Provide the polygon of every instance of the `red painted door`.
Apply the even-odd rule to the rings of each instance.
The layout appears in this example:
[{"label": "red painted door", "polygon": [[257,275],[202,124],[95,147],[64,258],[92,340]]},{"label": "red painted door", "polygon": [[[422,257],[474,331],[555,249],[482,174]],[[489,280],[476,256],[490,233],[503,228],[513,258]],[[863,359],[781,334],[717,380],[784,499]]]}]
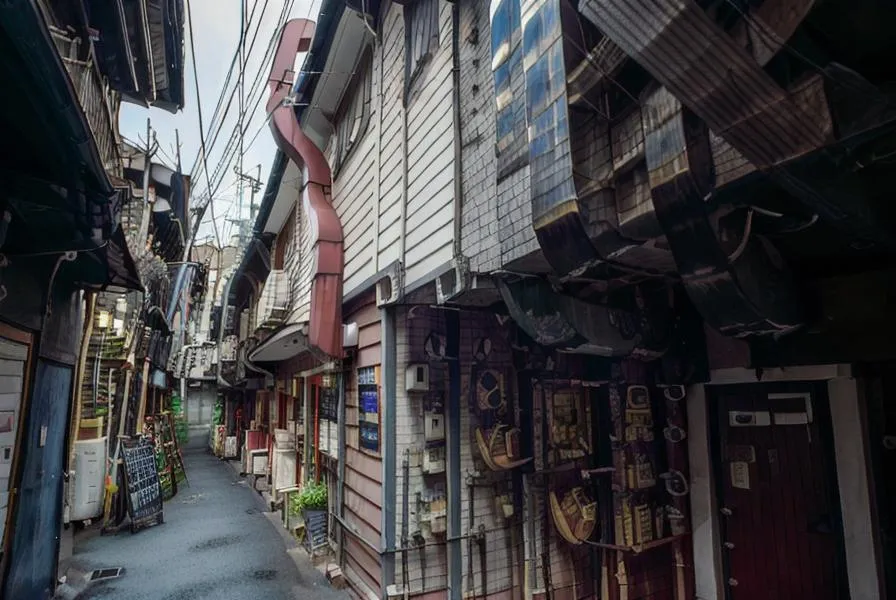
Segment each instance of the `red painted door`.
[{"label": "red painted door", "polygon": [[716,456],[717,475],[720,486],[719,511],[729,600],[840,600],[848,597],[845,572],[841,567],[840,553],[842,532],[825,384],[746,385],[715,388],[715,405],[719,435]]}]

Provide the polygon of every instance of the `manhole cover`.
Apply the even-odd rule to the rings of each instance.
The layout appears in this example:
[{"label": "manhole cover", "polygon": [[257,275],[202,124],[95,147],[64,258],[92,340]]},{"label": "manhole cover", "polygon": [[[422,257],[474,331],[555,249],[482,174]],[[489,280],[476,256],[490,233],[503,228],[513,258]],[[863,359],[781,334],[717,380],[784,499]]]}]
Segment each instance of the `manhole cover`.
[{"label": "manhole cover", "polygon": [[105,569],[99,569],[92,571],[88,581],[94,581],[119,578],[124,568],[107,568]]}]

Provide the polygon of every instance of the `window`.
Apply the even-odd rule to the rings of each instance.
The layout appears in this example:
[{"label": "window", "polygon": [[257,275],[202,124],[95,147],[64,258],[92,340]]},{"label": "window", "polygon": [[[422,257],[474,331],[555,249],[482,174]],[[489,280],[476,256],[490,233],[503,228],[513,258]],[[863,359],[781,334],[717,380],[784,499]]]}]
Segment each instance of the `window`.
[{"label": "window", "polygon": [[294,206],[287,220],[281,229],[275,241],[274,251],[273,255],[272,268],[276,270],[281,270],[285,268],[285,264],[287,252],[294,236],[296,212],[296,208]]},{"label": "window", "polygon": [[334,172],[337,173],[366,132],[371,117],[372,95],[372,52],[367,52],[359,62],[359,66],[355,75],[355,85],[349,89],[343,102],[342,114],[339,120],[336,133],[334,163]]},{"label": "window", "polygon": [[404,6],[405,27],[405,91],[407,95],[414,79],[439,46],[439,12],[440,4],[439,0],[417,0]]},{"label": "window", "polygon": [[375,367],[358,368],[359,433],[361,449],[379,454],[380,444],[379,388],[377,382],[377,373]]}]

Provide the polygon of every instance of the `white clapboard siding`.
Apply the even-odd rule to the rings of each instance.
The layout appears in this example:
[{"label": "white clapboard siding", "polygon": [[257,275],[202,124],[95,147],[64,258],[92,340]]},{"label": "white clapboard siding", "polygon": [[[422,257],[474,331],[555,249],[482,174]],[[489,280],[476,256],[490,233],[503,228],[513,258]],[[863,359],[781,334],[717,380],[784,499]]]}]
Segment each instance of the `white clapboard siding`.
[{"label": "white clapboard siding", "polygon": [[344,293],[348,295],[376,273],[375,239],[376,233],[375,211],[376,203],[376,137],[373,121],[378,116],[373,112],[366,132],[343,165],[333,182],[333,203],[342,224],[344,240]]},{"label": "white clapboard siding", "polygon": [[381,44],[377,46],[374,60],[380,60],[382,67],[382,115],[379,153],[380,157],[380,182],[378,258],[378,269],[382,269],[400,259],[401,246],[400,242],[402,227],[401,220],[403,193],[402,97],[403,93],[405,50],[403,11],[400,6],[394,5],[388,11],[384,23]]},{"label": "white clapboard siding", "polygon": [[408,110],[408,188],[406,233],[405,280],[410,287],[422,282],[437,269],[449,263],[453,256],[454,218],[454,138],[453,125],[452,32],[451,3],[442,1],[440,12],[440,46],[413,85]]},{"label": "white clapboard siding", "polygon": [[313,264],[312,243],[308,219],[303,202],[299,199],[296,206],[295,233],[293,239],[293,250],[290,254],[290,259],[287,264],[292,290],[291,298],[292,306],[289,323],[300,323],[309,321],[311,290],[311,272]]}]

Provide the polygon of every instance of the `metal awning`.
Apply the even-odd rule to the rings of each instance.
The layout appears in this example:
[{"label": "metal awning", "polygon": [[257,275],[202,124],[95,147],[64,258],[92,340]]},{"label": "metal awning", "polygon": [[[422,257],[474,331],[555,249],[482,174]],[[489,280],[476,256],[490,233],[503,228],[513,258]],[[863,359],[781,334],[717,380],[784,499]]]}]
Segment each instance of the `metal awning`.
[{"label": "metal awning", "polygon": [[141,291],[145,290],[133,258],[128,247],[123,230],[120,226],[112,235],[105,245],[95,250],[82,254],[75,266],[80,269],[78,275],[80,284],[87,289],[104,290],[121,293],[128,291]]},{"label": "metal awning", "polygon": [[290,359],[302,353],[310,350],[307,334],[308,323],[298,323],[287,325],[274,333],[256,347],[248,356],[248,362],[259,363],[275,363]]}]

